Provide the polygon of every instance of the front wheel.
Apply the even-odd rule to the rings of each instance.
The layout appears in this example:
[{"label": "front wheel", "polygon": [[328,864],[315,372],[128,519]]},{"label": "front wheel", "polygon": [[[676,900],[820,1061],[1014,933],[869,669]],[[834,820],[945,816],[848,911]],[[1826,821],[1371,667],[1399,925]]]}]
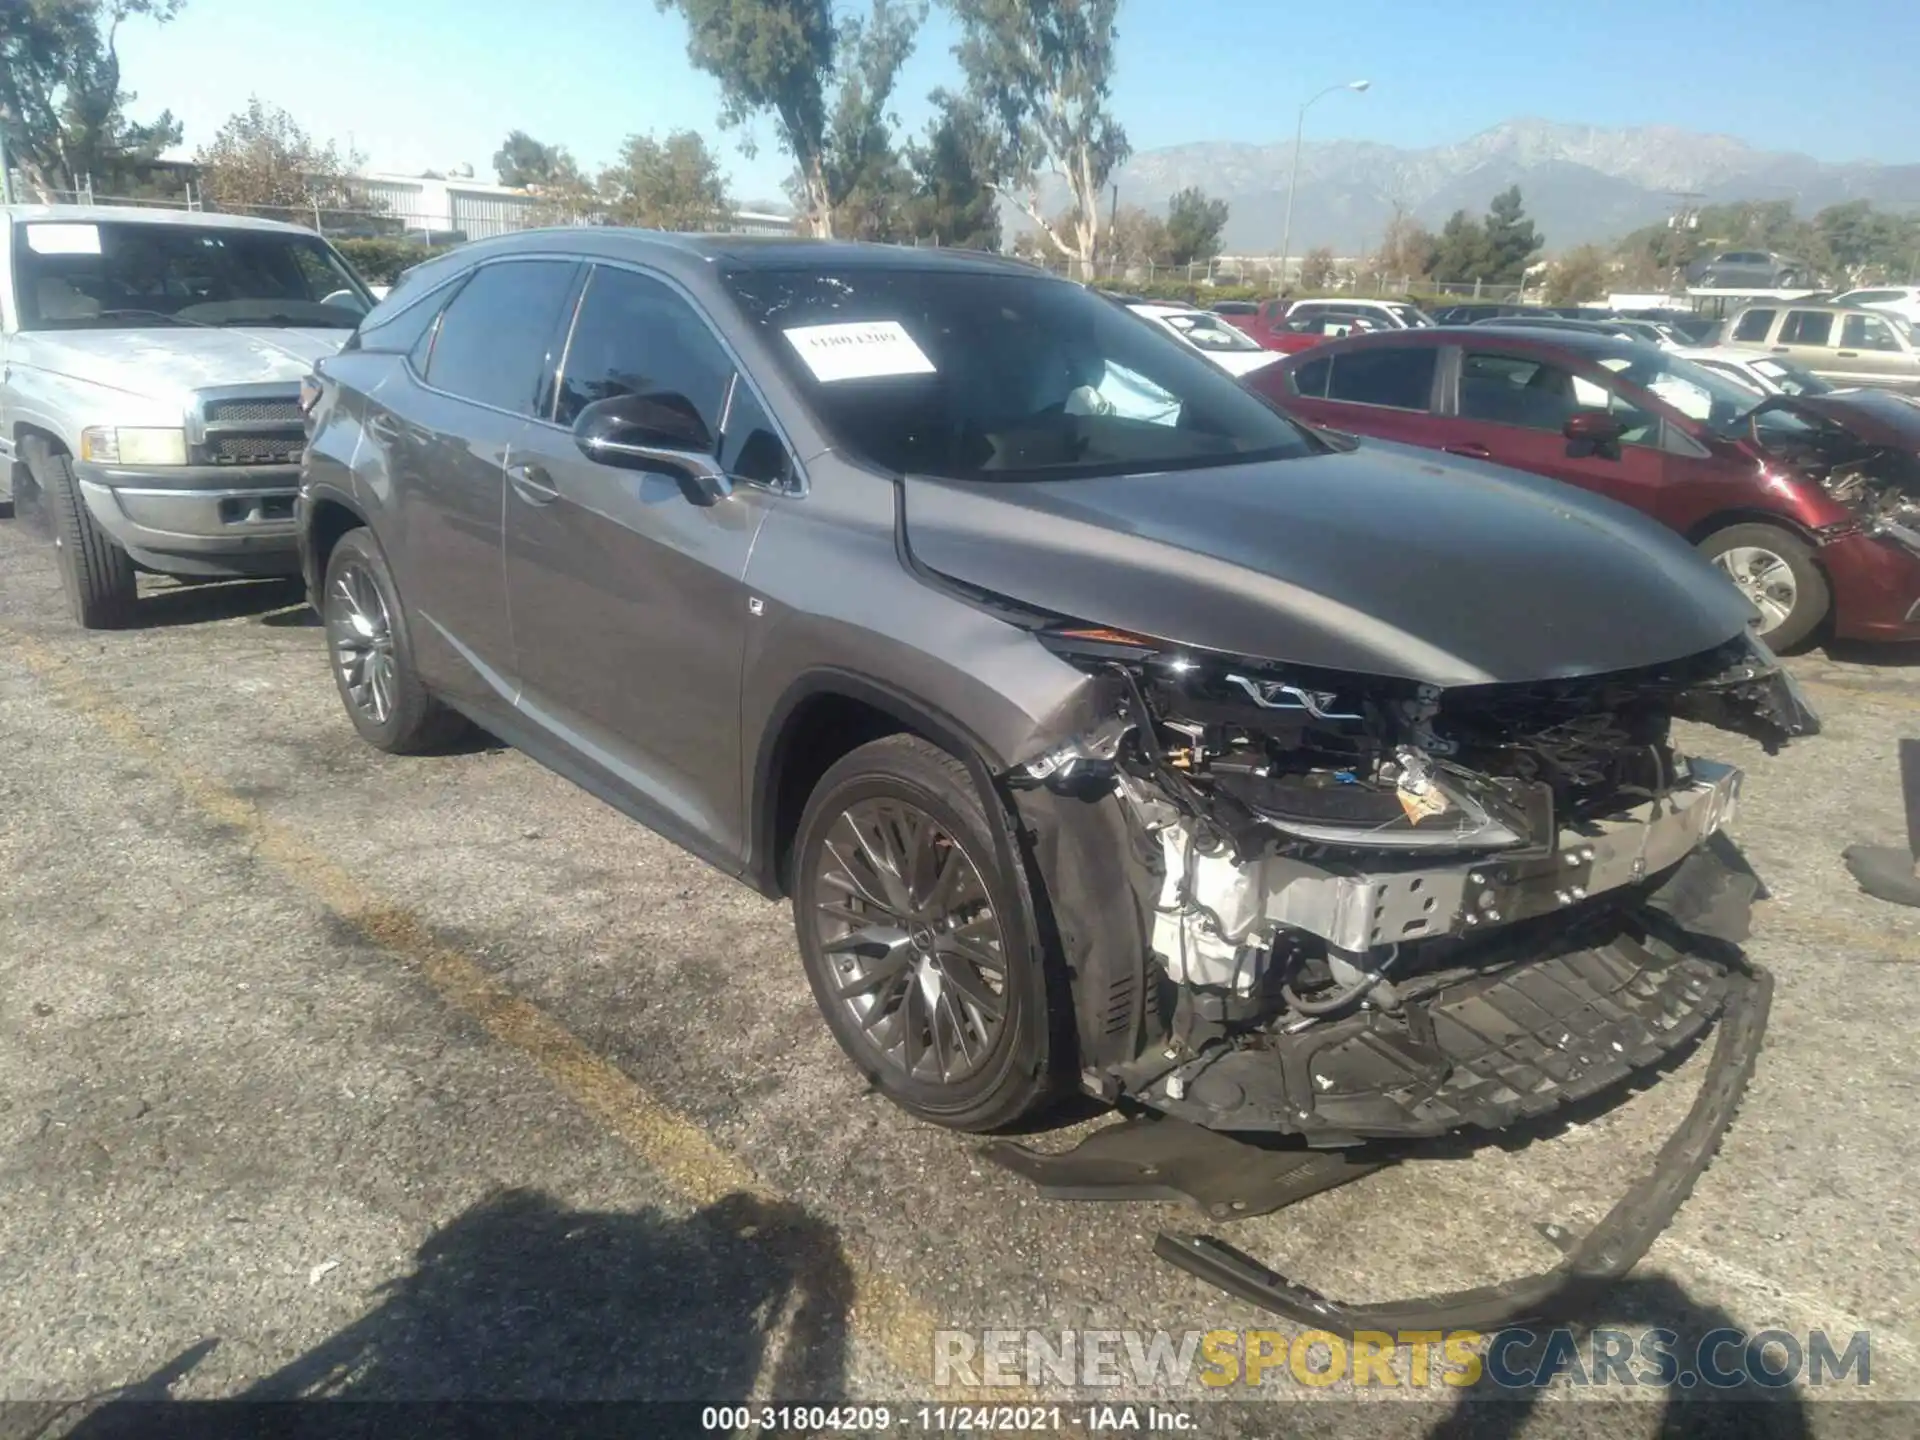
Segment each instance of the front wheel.
[{"label": "front wheel", "polygon": [[23,447],[28,467],[47,507],[54,538],[56,562],[71,615],[82,628],[92,630],[123,628],[134,621],[137,604],[136,571],[131,557],[95,520],[81,495],[68,455],[42,440],[31,439]]},{"label": "front wheel", "polygon": [[430,693],[416,671],[396,587],[384,554],[370,530],[360,527],[341,537],[328,558],[321,604],[330,661],[340,696],[360,736],[377,748],[392,754],[414,754],[441,748],[461,736],[468,722]]},{"label": "front wheel", "polygon": [[1762,523],[1733,524],[1704,539],[1698,547],[1702,555],[1727,574],[1760,614],[1753,631],[1775,651],[1787,650],[1809,638],[1826,618],[1832,601],[1827,581],[1813,558],[1812,550],[1797,536],[1782,528]]},{"label": "front wheel", "polygon": [[1063,1058],[1062,1009],[1050,993],[1047,958],[1037,939],[1032,898],[1018,860],[1009,874],[999,858],[1006,822],[985,807],[964,764],[917,737],[896,735],[862,746],[832,766],[810,797],[796,837],[793,900],[798,938],[808,979],[827,1023],[845,1052],[877,1088],[909,1113],[937,1124],[970,1132],[1001,1128],[1042,1109],[1056,1093]]}]

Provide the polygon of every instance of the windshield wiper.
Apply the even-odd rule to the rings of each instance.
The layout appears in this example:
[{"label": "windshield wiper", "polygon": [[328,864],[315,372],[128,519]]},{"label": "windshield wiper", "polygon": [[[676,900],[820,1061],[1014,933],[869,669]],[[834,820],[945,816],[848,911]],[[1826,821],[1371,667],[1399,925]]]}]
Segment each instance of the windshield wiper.
[{"label": "windshield wiper", "polygon": [[180,325],[201,328],[215,328],[206,322],[163,312],[148,309],[115,307],[97,312],[99,318],[118,316],[142,316]]},{"label": "windshield wiper", "polygon": [[212,323],[222,328],[258,327],[321,328],[355,328],[341,323],[302,316],[295,316],[282,312],[276,312],[265,315],[242,317],[230,317]]}]

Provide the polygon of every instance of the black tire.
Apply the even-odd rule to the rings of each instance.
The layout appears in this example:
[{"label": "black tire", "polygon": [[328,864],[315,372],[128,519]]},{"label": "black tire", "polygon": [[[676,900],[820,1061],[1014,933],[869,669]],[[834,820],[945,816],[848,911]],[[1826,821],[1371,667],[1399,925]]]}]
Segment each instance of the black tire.
[{"label": "black tire", "polygon": [[[984,805],[965,764],[916,736],[895,735],[864,745],[842,758],[820,779],[807,803],[795,841],[792,894],[796,927],[805,970],[822,1014],[843,1051],[880,1091],[911,1115],[962,1131],[994,1131],[1039,1113],[1059,1094],[1072,1050],[1071,1016],[1062,973],[1041,942],[1027,874],[1017,859],[1009,874],[998,857],[1017,854],[1005,814],[997,803]],[[930,819],[944,863],[968,862],[990,912],[977,900],[959,932],[997,925],[999,959],[1005,962],[997,994],[1002,1016],[990,1039],[974,1027],[977,1056],[970,1074],[948,1078],[922,1077],[887,1051],[876,1035],[912,1031],[936,1039],[940,1033],[942,999],[951,1029],[979,1021],[980,970],[970,970],[966,986],[950,978],[932,983],[933,1001],[911,966],[933,961],[936,945],[965,943],[933,920],[924,953],[917,933],[885,953],[907,956],[906,977],[897,992],[873,985],[866,1025],[840,989],[853,981],[840,965],[868,963],[827,954],[828,943],[847,944],[852,937],[824,938],[821,929],[850,921],[820,908],[852,893],[825,878],[846,842],[857,806],[897,807]],[[882,918],[865,900],[837,906],[876,920]],[[921,1060],[938,1062],[939,1047],[922,1047]],[[941,890],[937,875],[929,874],[926,890]],[[942,974],[951,978],[953,955],[947,954]],[[918,932],[928,926],[910,925],[894,933]]]},{"label": "black tire", "polygon": [[[421,680],[415,666],[401,603],[385,555],[369,529],[361,526],[340,537],[329,557],[321,598],[321,616],[326,628],[329,663],[340,697],[356,729],[370,745],[391,754],[421,754],[445,748],[461,738],[470,727],[466,718],[433,696]],[[385,706],[370,703],[364,678],[371,659],[354,651],[367,637],[358,637],[349,620],[349,596],[358,594],[366,604],[376,597],[384,626]]]},{"label": "black tire", "polygon": [[[1750,585],[1734,575],[1735,566],[1724,557],[1741,550],[1764,552],[1783,561],[1792,579],[1792,603],[1786,614],[1773,623],[1755,631],[1775,652],[1788,650],[1807,641],[1825,621],[1831,608],[1831,590],[1808,545],[1792,532],[1775,525],[1755,522],[1732,525],[1707,537],[1697,546],[1702,555],[1730,575],[1752,599],[1754,595]],[[1760,605],[1764,615],[1770,607]],[[1747,580],[1756,579],[1749,570]]]},{"label": "black tire", "polygon": [[23,444],[24,455],[49,512],[58,568],[71,615],[82,628],[92,630],[119,629],[132,623],[137,613],[136,571],[130,556],[95,521],[80,494],[68,455],[35,437]]}]

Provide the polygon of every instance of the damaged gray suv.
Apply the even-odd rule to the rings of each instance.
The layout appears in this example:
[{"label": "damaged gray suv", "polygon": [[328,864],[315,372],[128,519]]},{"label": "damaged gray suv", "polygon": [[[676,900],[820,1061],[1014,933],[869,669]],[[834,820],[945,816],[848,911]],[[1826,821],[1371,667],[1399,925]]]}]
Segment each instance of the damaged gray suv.
[{"label": "damaged gray suv", "polygon": [[431,749],[474,722],[769,897],[790,897],[807,977],[834,1036],[873,1083],[915,1116],[966,1130],[1007,1126],[1071,1086],[1223,1131],[1297,1135],[1316,1148],[1509,1124],[1653,1065],[1712,1022],[1736,987],[1752,878],[1718,834],[1735,808],[1739,772],[1675,748],[1670,722],[1697,719],[1777,744],[1818,724],[1750,630],[1749,604],[1677,536],[1625,508],[1531,475],[1303,427],[1149,324],[1083,288],[989,256],[576,228],[473,244],[412,271],[313,381],[298,518],[308,579],[347,714],[368,742],[393,753]]}]

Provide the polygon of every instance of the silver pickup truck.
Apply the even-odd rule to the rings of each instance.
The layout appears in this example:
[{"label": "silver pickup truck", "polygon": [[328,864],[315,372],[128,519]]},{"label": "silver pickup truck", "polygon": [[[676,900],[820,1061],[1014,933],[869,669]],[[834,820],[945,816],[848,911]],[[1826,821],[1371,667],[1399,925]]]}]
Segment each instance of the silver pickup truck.
[{"label": "silver pickup truck", "polygon": [[136,574],[141,571],[186,577],[298,575],[293,509],[304,438],[299,385],[317,359],[338,350],[374,300],[338,252],[310,230],[243,217],[137,208],[14,205],[0,210],[0,478],[10,482],[17,504],[35,500],[51,526],[57,561],[75,620],[87,629],[124,626],[137,620]]}]

